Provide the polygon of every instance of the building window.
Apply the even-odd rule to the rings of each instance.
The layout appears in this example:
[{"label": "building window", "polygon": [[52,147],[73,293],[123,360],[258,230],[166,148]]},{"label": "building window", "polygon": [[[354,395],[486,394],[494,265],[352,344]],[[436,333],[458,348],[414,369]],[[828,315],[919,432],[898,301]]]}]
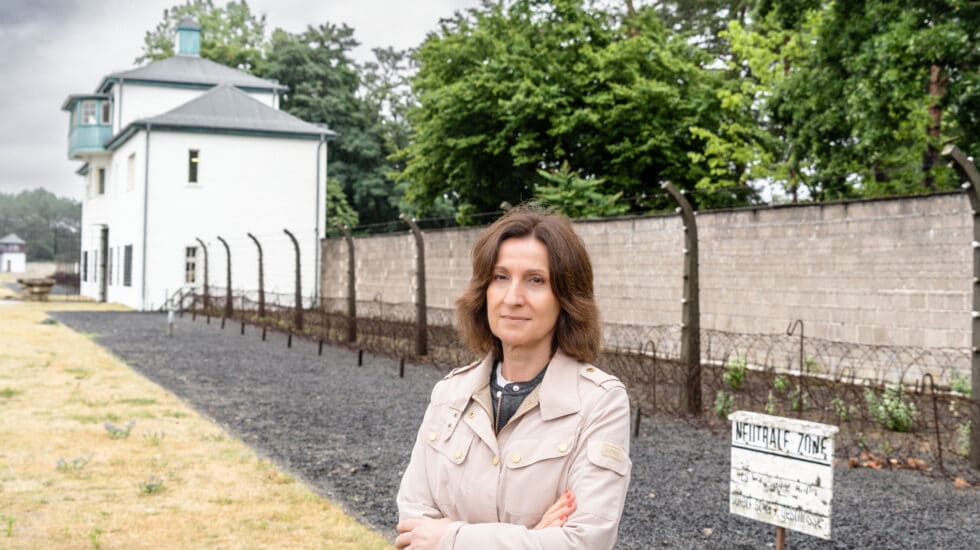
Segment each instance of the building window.
[{"label": "building window", "polygon": [[135,186],[136,172],[136,153],[132,153],[128,156],[127,165],[127,190],[133,190]]},{"label": "building window", "polygon": [[101,125],[109,125],[111,122],[111,102],[107,100],[101,102]]},{"label": "building window", "polygon": [[105,168],[99,168],[97,172],[97,195],[105,195],[105,185],[106,179]]},{"label": "building window", "polygon": [[192,284],[196,282],[196,255],[197,247],[186,247],[185,256],[185,283]]},{"label": "building window", "polygon": [[97,124],[96,117],[96,102],[93,100],[87,100],[82,102],[81,107],[81,125],[93,125]]},{"label": "building window", "polygon": [[98,252],[97,250],[93,252],[93,263],[92,261],[93,274],[92,279],[94,283],[98,283],[98,276],[99,272],[98,265]]},{"label": "building window", "polygon": [[88,270],[87,272],[88,264],[88,251],[83,251],[82,258],[82,282],[87,282],[88,278]]},{"label": "building window", "polygon": [[133,245],[127,245],[124,247],[123,268],[123,285],[127,287],[132,286],[132,253]]},{"label": "building window", "polygon": [[108,285],[113,285],[113,250],[111,247],[108,249],[107,266],[107,281]]},{"label": "building window", "polygon": [[197,150],[189,150],[188,180],[189,183],[198,183],[198,178],[199,151]]}]

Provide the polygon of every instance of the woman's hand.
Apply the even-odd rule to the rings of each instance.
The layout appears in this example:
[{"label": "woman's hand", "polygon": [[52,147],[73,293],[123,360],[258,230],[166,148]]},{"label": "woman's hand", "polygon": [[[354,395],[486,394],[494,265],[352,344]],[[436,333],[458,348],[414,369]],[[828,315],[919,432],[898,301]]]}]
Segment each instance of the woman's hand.
[{"label": "woman's hand", "polygon": [[413,518],[400,521],[397,526],[398,536],[395,541],[396,548],[400,550],[407,548],[411,550],[437,550],[444,535],[453,520],[446,518],[437,519],[425,518]]},{"label": "woman's hand", "polygon": [[542,529],[550,527],[560,527],[564,526],[568,518],[576,509],[575,497],[571,490],[567,489],[563,494],[545,513],[534,529]]}]

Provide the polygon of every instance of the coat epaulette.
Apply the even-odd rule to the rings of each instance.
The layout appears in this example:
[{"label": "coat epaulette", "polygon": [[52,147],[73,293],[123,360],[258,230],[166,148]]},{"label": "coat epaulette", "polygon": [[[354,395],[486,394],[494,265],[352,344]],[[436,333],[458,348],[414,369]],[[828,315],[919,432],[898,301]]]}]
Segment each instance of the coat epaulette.
[{"label": "coat epaulette", "polygon": [[452,369],[442,380],[446,380],[461,373],[465,372],[474,368],[480,364],[483,360],[477,360],[470,364]]},{"label": "coat epaulette", "polygon": [[615,376],[590,365],[584,365],[578,370],[581,376],[600,387],[607,390],[617,387],[625,387],[625,385]]}]

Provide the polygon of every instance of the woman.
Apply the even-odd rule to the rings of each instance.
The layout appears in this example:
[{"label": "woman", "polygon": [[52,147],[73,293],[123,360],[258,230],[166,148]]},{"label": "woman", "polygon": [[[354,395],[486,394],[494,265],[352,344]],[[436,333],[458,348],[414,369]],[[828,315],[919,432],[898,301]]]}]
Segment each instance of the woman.
[{"label": "woman", "polygon": [[462,339],[476,352],[487,355],[482,361],[456,369],[435,386],[397,496],[399,515],[397,547],[410,549],[543,548],[611,548],[615,542],[630,476],[628,396],[621,381],[591,365],[601,346],[601,329],[593,292],[592,267],[585,247],[566,217],[521,207],[508,213],[482,233],[472,249],[473,274],[467,291],[457,301],[457,318]]}]

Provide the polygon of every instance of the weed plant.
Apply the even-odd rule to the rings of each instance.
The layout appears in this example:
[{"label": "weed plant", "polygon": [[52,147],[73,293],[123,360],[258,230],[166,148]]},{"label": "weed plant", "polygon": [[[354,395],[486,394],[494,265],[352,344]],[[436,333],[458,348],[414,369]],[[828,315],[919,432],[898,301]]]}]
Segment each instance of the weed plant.
[{"label": "weed plant", "polygon": [[902,389],[898,386],[887,388],[879,397],[870,389],[865,389],[865,399],[871,418],[880,425],[890,430],[898,432],[911,432],[919,416],[919,413],[914,403],[904,398]]},{"label": "weed plant", "polygon": [[840,397],[835,397],[831,400],[831,404],[838,422],[843,423],[850,421],[853,416],[855,411],[853,405],[847,405]]},{"label": "weed plant", "polygon": [[970,444],[971,428],[972,422],[968,420],[964,423],[957,425],[956,449],[959,454],[964,457],[969,456],[970,448]]},{"label": "weed plant", "polygon": [[123,439],[128,438],[135,424],[135,420],[130,420],[130,421],[125,428],[119,427],[108,421],[104,421],[104,426],[111,439]]},{"label": "weed plant", "polygon": [[737,391],[743,386],[747,372],[746,356],[742,355],[729,358],[726,363],[726,369],[722,376],[724,383],[733,390]]},{"label": "weed plant", "polygon": [[56,467],[57,471],[64,473],[77,473],[82,471],[89,461],[85,456],[80,456],[72,459],[71,461],[67,461],[63,458],[59,458]]},{"label": "weed plant", "polygon": [[164,480],[156,476],[152,476],[139,483],[140,493],[148,495],[158,494],[164,491],[165,487]]},{"label": "weed plant", "polygon": [[734,396],[728,393],[723,390],[718,390],[714,403],[714,414],[721,419],[726,420],[733,406]]},{"label": "weed plant", "polygon": [[159,446],[164,438],[166,434],[161,431],[157,432],[147,432],[142,434],[144,441],[148,444],[152,446]]},{"label": "weed plant", "polygon": [[951,378],[950,383],[950,390],[966,395],[968,397],[972,397],[972,387],[970,379],[957,373],[954,373]]}]

